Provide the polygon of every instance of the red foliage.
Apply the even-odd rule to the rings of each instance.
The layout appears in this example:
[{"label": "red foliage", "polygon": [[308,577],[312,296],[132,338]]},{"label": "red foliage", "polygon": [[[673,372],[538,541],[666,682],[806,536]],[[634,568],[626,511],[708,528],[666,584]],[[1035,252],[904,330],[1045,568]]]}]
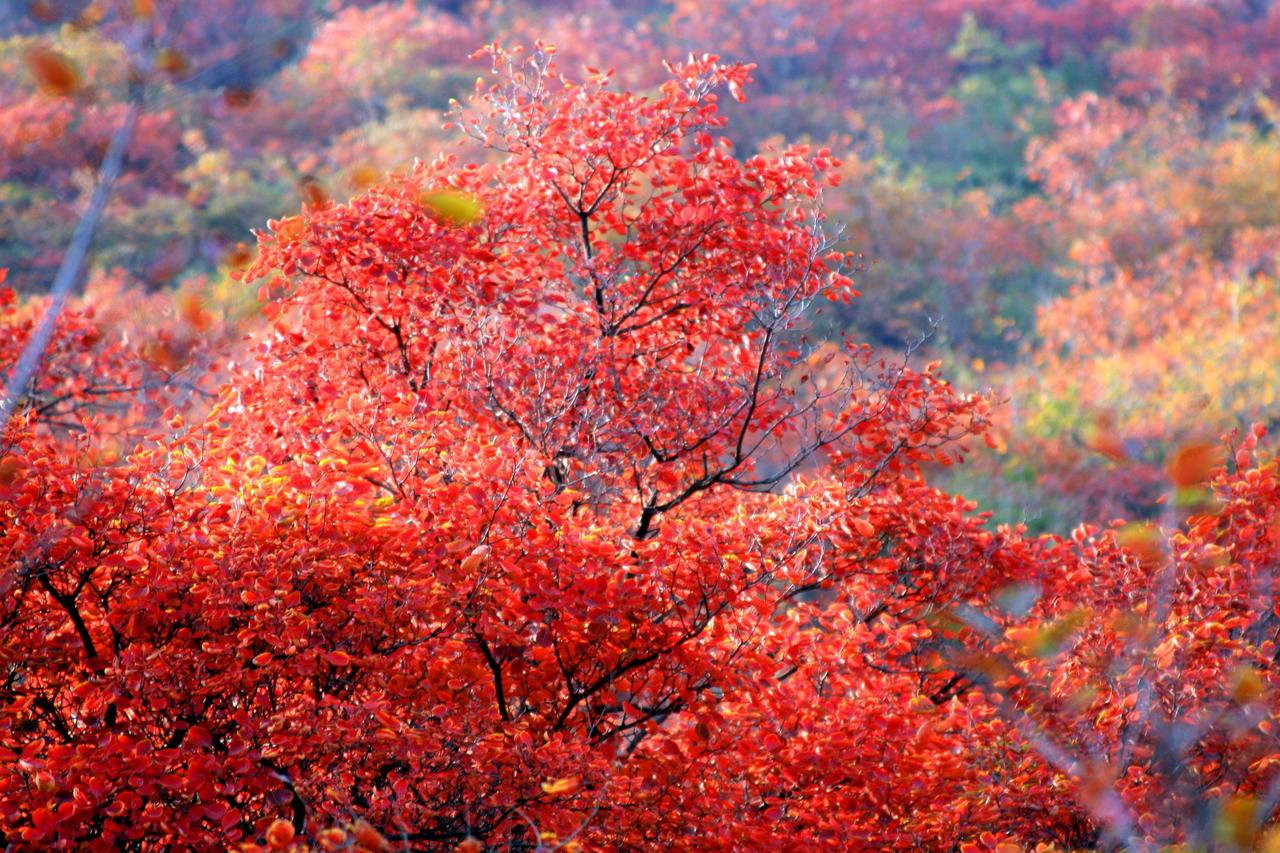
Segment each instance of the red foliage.
[{"label": "red foliage", "polygon": [[[815,205],[827,156],[794,150],[740,164],[703,132],[716,126],[713,89],[743,84],[746,71],[705,60],[681,67],[653,101],[555,79],[540,52],[487,98],[493,115],[469,126],[509,154],[501,166],[454,169],[443,159],[395,185],[276,224],[256,269],[284,272],[258,368],[239,372],[207,420],[151,434],[115,467],[89,467],[40,447],[58,438],[37,418],[12,426],[5,523],[10,587],[21,592],[5,610],[5,658],[23,671],[6,696],[3,739],[15,762],[5,780],[6,832],[33,844],[184,837],[192,845],[261,833],[290,801],[297,821],[327,821],[351,809],[423,841],[520,835],[517,807],[543,828],[635,843],[666,830],[634,818],[628,803],[657,803],[687,768],[677,757],[715,718],[715,701],[768,682],[785,624],[769,629],[771,611],[853,570],[822,558],[835,534],[874,556],[876,526],[899,524],[872,504],[919,486],[911,462],[982,417],[980,401],[957,399],[932,375],[878,367],[857,348],[795,376],[807,353],[797,324],[809,299],[847,287],[821,237]],[[821,456],[837,480],[775,494],[756,491]],[[733,808],[752,815],[762,794],[750,794]],[[844,517],[847,534],[824,528]]]},{"label": "red foliage", "polygon": [[1258,93],[1274,93],[1280,67],[1280,9],[1271,4],[1217,0],[1205,3],[1151,3],[1135,21],[1131,40],[1114,57],[1114,71],[1120,82],[1118,92],[1128,95],[1168,94],[1214,110],[1229,106],[1247,110]]},{"label": "red foliage", "polygon": [[[605,72],[574,83],[556,74],[550,48],[507,52],[490,50],[500,79],[455,118],[490,158],[440,158],[339,205],[313,190],[301,215],[274,221],[246,278],[261,278],[268,321],[249,364],[228,365],[216,405],[178,407],[212,363],[221,329],[201,303],[180,299],[167,332],[140,342],[126,323],[102,328],[87,308],[65,316],[44,376],[0,441],[0,837],[18,847],[97,849],[225,846],[413,848],[806,849],[998,850],[1040,844],[1209,843],[1181,818],[1210,794],[1232,839],[1252,843],[1276,760],[1275,580],[1280,477],[1248,437],[1225,471],[1216,453],[1189,449],[1169,466],[1180,485],[1214,489],[1187,524],[1035,539],[1020,529],[989,529],[974,505],[929,486],[921,467],[962,457],[959,441],[987,428],[987,402],[849,342],[820,344],[807,338],[810,303],[854,295],[825,231],[821,196],[841,165],[825,150],[799,146],[739,160],[720,137],[719,93],[740,96],[750,69],[692,57],[647,98],[613,89]],[[34,311],[4,292],[0,364],[13,363]]]},{"label": "red foliage", "polygon": [[[0,128],[0,179],[35,183],[62,200],[73,199],[80,188],[77,178],[98,168],[124,108],[122,104],[82,107],[63,100],[52,100],[40,94],[16,99],[4,105],[5,123]],[[173,191],[178,168],[179,134],[170,114],[151,114],[144,118],[128,150],[126,162],[127,176],[118,189],[123,200],[139,203],[146,194]]]}]

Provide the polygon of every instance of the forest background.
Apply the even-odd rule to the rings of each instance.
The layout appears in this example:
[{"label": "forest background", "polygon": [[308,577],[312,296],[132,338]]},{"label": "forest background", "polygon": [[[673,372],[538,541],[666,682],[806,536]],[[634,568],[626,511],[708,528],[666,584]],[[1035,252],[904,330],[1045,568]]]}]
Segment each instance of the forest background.
[{"label": "forest background", "polygon": [[[791,757],[735,813],[735,840],[766,846],[788,819],[807,843],[841,837],[821,808],[894,812],[866,848],[1142,847],[1159,839],[1241,850],[1265,843],[1280,789],[1265,779],[1280,755],[1274,736],[1276,469],[1272,459],[1280,360],[1280,5],[1264,0],[722,0],[517,2],[394,0],[22,1],[0,5],[0,271],[3,366],[16,365],[60,281],[70,296],[44,363],[0,451],[12,589],[0,734],[17,763],[0,781],[0,828],[25,842],[109,843],[134,820],[197,846],[217,837],[326,843],[322,826],[365,815],[418,844],[466,845],[484,831],[525,845],[512,800],[567,836],[641,847],[680,829],[628,823],[624,781],[613,813],[585,782],[610,766],[597,740],[690,715],[676,750],[755,737],[784,720]],[[112,774],[47,744],[88,742],[127,716],[131,678],[167,678],[135,650],[188,642],[126,593],[138,577],[154,601],[158,569],[139,555],[165,535],[193,546],[193,577],[225,557],[239,588],[222,591],[235,620],[279,603],[241,562],[225,517],[147,527],[189,505],[192,480],[148,496],[133,545],[84,520],[195,452],[187,424],[222,430],[218,383],[234,375],[267,424],[275,414],[261,401],[306,387],[308,359],[340,338],[309,342],[288,323],[331,303],[307,303],[279,283],[316,259],[304,246],[363,252],[363,204],[440,177],[428,163],[456,151],[462,175],[494,175],[512,152],[470,144],[491,131],[462,105],[519,76],[497,44],[518,45],[588,86],[595,115],[610,103],[594,84],[725,117],[698,124],[697,152],[724,151],[769,179],[795,156],[827,175],[819,192],[802,177],[802,206],[817,197],[857,292],[837,300],[806,292],[815,309],[778,384],[845,387],[826,370],[863,342],[888,362],[923,368],[883,403],[905,435],[884,458],[885,492],[865,481],[866,513],[840,522],[859,566],[932,566],[939,540],[949,548],[926,584],[892,581],[891,607],[861,600],[848,617],[821,610],[821,592],[844,572],[801,583],[784,573],[726,594],[725,611],[758,586],[785,590],[776,604],[792,623],[758,648],[747,680],[798,655],[794,672],[839,671],[845,651],[812,639],[809,629],[877,632],[849,695],[882,677],[883,709],[843,708],[896,734],[905,715],[946,708],[948,725],[912,727],[921,752],[907,799],[939,810],[849,803],[799,778],[819,760],[796,745],[795,731],[824,730],[823,684],[762,709],[700,710],[716,680],[736,678],[705,596],[688,637],[649,637],[661,675],[637,675],[654,661],[620,640],[611,678],[641,679],[596,708],[567,671],[561,694],[535,686],[554,620],[491,649],[459,604],[456,696],[494,689],[491,705],[466,711],[467,736],[525,726],[562,752],[508,769],[531,794],[507,779],[464,803],[452,785],[417,793],[429,819],[396,811],[409,782],[381,769],[360,809],[333,793],[345,756],[239,769],[240,754],[213,721],[218,701],[146,722],[164,750],[216,753],[217,775],[256,780],[218,800],[195,778],[171,802],[196,804],[187,817],[66,779]],[[265,434],[230,432],[222,440],[224,488],[276,515],[281,495],[320,487],[266,474],[295,460]],[[450,241],[485,217],[521,216],[452,190],[414,196]],[[307,663],[315,688],[377,666],[337,649]],[[438,550],[468,573],[500,560],[483,541],[441,540]],[[237,677],[288,678],[280,653],[245,647]],[[675,99],[666,87],[693,68],[734,97]],[[662,511],[642,514],[635,540],[609,558],[637,560]],[[552,451],[544,473],[560,496],[577,457]],[[993,752],[941,774],[936,767],[985,739]],[[358,821],[343,830],[372,850],[392,843]],[[502,672],[526,673],[521,710],[503,692]],[[36,550],[68,572],[38,575],[22,562]],[[578,705],[616,720],[571,730]],[[376,736],[413,738],[381,709]],[[681,801],[681,811],[718,825],[715,807]],[[1108,755],[1097,775],[1064,754]],[[1154,615],[1164,634],[1134,627],[1128,612]],[[482,483],[501,467],[479,455],[472,475]],[[1051,698],[1026,712],[1028,682]],[[309,788],[296,772],[328,762]],[[454,475],[423,479],[443,496]],[[471,451],[474,434],[440,432]],[[729,745],[717,772],[734,779]],[[781,513],[759,528],[782,536]],[[679,657],[706,640],[708,658]],[[573,545],[595,555],[595,532]],[[808,454],[784,473],[809,474]],[[1032,717],[1052,743],[1024,730]]]}]

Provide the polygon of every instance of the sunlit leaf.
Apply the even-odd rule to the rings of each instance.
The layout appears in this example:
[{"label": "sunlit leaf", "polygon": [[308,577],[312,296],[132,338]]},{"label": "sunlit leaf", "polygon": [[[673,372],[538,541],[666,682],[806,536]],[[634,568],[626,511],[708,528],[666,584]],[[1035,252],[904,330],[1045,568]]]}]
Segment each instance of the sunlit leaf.
[{"label": "sunlit leaf", "polygon": [[295,828],[291,822],[281,819],[276,819],[270,826],[265,834],[265,838],[269,847],[274,850],[283,850],[288,848],[294,841],[296,834]]},{"label": "sunlit leaf", "polygon": [[420,194],[418,198],[419,203],[430,211],[434,217],[445,223],[452,225],[464,225],[475,221],[483,215],[483,209],[479,199],[469,194],[452,190],[439,190]]},{"label": "sunlit leaf", "polygon": [[542,790],[546,793],[553,796],[559,796],[569,794],[577,790],[580,780],[576,777],[565,777],[546,782],[541,783]]}]

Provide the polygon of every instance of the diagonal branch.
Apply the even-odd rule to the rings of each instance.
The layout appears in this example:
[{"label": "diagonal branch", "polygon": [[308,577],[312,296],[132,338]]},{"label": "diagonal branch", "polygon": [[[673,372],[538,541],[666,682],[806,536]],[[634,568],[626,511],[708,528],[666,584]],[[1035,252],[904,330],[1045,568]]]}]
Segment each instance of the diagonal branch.
[{"label": "diagonal branch", "polygon": [[59,317],[73,288],[80,278],[89,249],[102,217],[114,183],[121,173],[126,151],[135,129],[141,110],[140,100],[135,97],[129,101],[121,122],[112,136],[88,207],[79,221],[50,291],[51,300],[43,318],[29,339],[5,383],[4,396],[0,400],[0,434],[4,431],[23,398],[29,385],[37,376],[43,356],[53,337]]}]

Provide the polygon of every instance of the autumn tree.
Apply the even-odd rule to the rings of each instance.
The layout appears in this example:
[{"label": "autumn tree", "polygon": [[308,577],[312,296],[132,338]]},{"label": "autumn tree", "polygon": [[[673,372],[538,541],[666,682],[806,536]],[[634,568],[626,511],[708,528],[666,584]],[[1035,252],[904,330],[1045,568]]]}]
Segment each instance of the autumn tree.
[{"label": "autumn tree", "polygon": [[[266,274],[273,330],[206,420],[149,433],[118,465],[84,478],[74,457],[50,467],[49,428],[30,408],[6,437],[7,610],[4,741],[13,758],[5,779],[5,834],[29,844],[203,843],[255,836],[282,814],[302,833],[355,813],[415,844],[536,843],[530,829],[629,845],[668,837],[672,788],[704,772],[680,756],[718,741],[718,706],[784,680],[786,637],[806,627],[796,614],[853,577],[867,584],[857,606],[885,614],[913,595],[941,595],[950,575],[873,590],[894,506],[928,507],[934,495],[913,472],[916,461],[983,423],[982,401],[957,397],[935,375],[879,362],[863,347],[818,350],[804,340],[803,311],[817,296],[849,293],[817,208],[830,155],[798,148],[741,162],[713,138],[717,89],[740,90],[748,70],[703,58],[679,67],[655,99],[613,92],[604,75],[577,84],[559,78],[542,48],[527,57],[494,51],[505,78],[458,121],[481,141],[506,153],[500,165],[458,167],[445,158],[354,200],[275,223],[252,275]],[[744,817],[766,807],[767,791],[725,787],[720,808]]]},{"label": "autumn tree", "polygon": [[[1182,432],[1267,416],[1273,307],[1274,151],[1264,130],[1239,122],[1205,145],[1199,108],[1086,95],[1061,104],[1053,130],[1039,126],[1072,70],[1137,61],[1115,45],[1138,24],[1194,38],[1178,21],[1212,13],[1125,3],[831,4],[826,18],[778,3],[673,4],[670,18],[704,41],[758,54],[761,70],[695,54],[679,65],[629,68],[622,85],[596,62],[684,45],[644,4],[562,3],[543,21],[525,4],[348,4],[286,69],[308,27],[281,44],[257,17],[225,30],[160,3],[48,4],[7,50],[61,27],[4,97],[95,147],[132,97],[112,40],[148,45],[132,53],[157,97],[185,85],[209,94],[191,113],[148,113],[115,149],[121,202],[185,193],[229,234],[279,196],[280,174],[328,169],[359,194],[344,203],[318,178],[301,182],[302,211],[272,221],[254,253],[235,252],[240,288],[259,288],[263,325],[243,349],[233,287],[192,279],[174,292],[133,293],[123,272],[98,271],[64,314],[8,290],[0,292],[0,362],[7,377],[53,315],[44,367],[5,392],[0,464],[0,840],[18,849],[527,849],[1061,849],[1274,843],[1277,744],[1274,575],[1280,490],[1264,429],[1186,443]],[[1157,517],[1038,536],[936,486],[983,432],[1079,514],[1139,449],[1135,493],[1168,497]],[[1041,311],[1033,345],[1044,398],[1019,397],[995,435],[987,402],[910,365],[918,337],[896,304],[950,305],[940,345],[1011,351],[1007,317],[1029,318],[1048,276],[1072,286]],[[487,50],[494,74],[453,117],[463,147],[388,177],[438,138],[426,128],[464,73],[458,43],[476,33],[544,25],[570,40],[569,49]],[[1185,417],[1135,443],[1141,389],[1154,382],[1178,416],[1203,392],[1189,379],[1245,338],[1253,350],[1225,373],[1222,418]],[[844,162],[822,146],[753,143],[780,130],[855,131],[873,142]],[[68,151],[44,189],[69,205],[83,186],[84,152]],[[881,352],[832,330],[830,305],[899,350]],[[858,279],[887,298],[868,308],[848,276],[866,247],[889,262]],[[0,141],[21,166],[49,144],[5,126]],[[99,70],[127,96],[108,107],[78,73]],[[1101,460],[1055,481],[1053,462],[1074,453]],[[1037,132],[1025,186],[1009,153]],[[867,125],[860,110],[886,92],[902,98]],[[1092,404],[1129,403],[1097,417],[1071,404],[1073,387]],[[176,252],[151,277],[166,282],[191,262]],[[287,22],[302,5],[250,4]],[[734,134],[725,115],[760,119],[750,134]],[[919,171],[886,160],[932,150]],[[1043,431],[1015,444],[1012,416]],[[763,108],[739,102],[761,75]],[[987,126],[1003,135],[951,145]]]}]

